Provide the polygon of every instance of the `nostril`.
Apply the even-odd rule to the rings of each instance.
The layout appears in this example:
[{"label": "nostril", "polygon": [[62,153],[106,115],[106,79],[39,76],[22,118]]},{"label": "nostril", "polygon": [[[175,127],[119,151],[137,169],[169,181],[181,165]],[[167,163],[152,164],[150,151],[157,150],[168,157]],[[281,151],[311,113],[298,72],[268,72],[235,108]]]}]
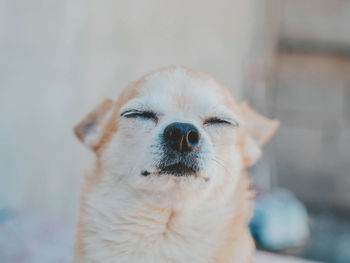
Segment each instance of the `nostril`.
[{"label": "nostril", "polygon": [[193,147],[197,145],[199,142],[199,134],[198,132],[194,130],[189,130],[187,134],[187,138],[186,138],[189,145],[189,146]]}]

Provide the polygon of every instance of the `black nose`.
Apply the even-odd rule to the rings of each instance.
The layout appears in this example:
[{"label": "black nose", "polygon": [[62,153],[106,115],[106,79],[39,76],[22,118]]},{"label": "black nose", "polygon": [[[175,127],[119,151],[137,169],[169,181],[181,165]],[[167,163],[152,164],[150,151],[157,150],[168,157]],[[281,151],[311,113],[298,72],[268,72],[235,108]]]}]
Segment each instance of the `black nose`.
[{"label": "black nose", "polygon": [[174,150],[181,152],[188,152],[193,150],[199,146],[200,136],[199,132],[195,126],[191,124],[187,123],[174,122],[166,127],[164,131],[164,142]]}]

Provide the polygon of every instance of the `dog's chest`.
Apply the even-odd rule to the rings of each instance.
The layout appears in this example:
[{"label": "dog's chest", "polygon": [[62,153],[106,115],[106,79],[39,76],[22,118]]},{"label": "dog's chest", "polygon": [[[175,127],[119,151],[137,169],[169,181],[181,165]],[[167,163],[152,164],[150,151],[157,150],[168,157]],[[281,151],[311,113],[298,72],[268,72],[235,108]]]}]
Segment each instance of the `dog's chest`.
[{"label": "dog's chest", "polygon": [[173,262],[194,262],[203,263],[212,262],[226,223],[223,219],[228,212],[227,210],[218,208],[214,209],[209,207],[194,210],[179,214],[171,211],[153,209],[140,204],[111,202],[103,202],[99,199],[90,199],[86,206],[86,214],[84,218],[84,223],[87,234],[83,241],[87,249],[87,262],[116,262],[120,263],[127,262],[152,262],[156,263]]}]

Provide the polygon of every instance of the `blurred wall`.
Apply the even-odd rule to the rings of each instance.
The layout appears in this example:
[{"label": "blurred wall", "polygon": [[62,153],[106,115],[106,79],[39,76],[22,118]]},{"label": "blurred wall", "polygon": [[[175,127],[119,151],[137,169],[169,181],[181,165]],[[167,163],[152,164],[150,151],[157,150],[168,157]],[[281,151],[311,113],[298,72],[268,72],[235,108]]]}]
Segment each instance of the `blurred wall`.
[{"label": "blurred wall", "polygon": [[262,1],[253,0],[237,1],[226,0],[218,1],[173,1],[57,0],[0,0],[0,204],[20,209],[30,208],[47,209],[52,212],[75,215],[78,186],[84,168],[89,167],[93,156],[73,136],[71,127],[106,96],[114,97],[126,83],[155,68],[175,64],[187,65],[210,73],[240,96],[243,64],[252,59],[250,53],[257,57],[261,52],[261,46],[255,43],[264,35],[255,33],[263,27],[260,20],[265,16]]},{"label": "blurred wall", "polygon": [[350,1],[338,0],[285,0],[282,11],[279,46],[277,54],[274,86],[272,85],[270,105],[274,105],[272,110],[281,121],[281,127],[276,137],[276,154],[277,172],[280,185],[293,190],[312,210],[335,211],[350,215],[350,115]]}]

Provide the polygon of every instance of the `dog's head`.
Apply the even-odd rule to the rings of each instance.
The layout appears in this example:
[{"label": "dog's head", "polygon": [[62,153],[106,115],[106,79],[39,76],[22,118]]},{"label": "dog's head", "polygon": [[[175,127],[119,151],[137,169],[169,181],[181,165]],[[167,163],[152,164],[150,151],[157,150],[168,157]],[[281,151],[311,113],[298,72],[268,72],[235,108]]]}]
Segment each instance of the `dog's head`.
[{"label": "dog's head", "polygon": [[75,127],[75,133],[82,142],[96,153],[101,173],[109,184],[123,184],[133,191],[163,198],[185,195],[189,192],[200,193],[227,184],[235,184],[243,168],[255,163],[261,154],[261,147],[272,135],[278,127],[278,121],[267,119],[253,111],[247,104],[239,104],[226,88],[222,87],[208,75],[182,67],[172,67],[153,72],[130,84],[124,89],[116,101],[108,99],[101,104]]}]

